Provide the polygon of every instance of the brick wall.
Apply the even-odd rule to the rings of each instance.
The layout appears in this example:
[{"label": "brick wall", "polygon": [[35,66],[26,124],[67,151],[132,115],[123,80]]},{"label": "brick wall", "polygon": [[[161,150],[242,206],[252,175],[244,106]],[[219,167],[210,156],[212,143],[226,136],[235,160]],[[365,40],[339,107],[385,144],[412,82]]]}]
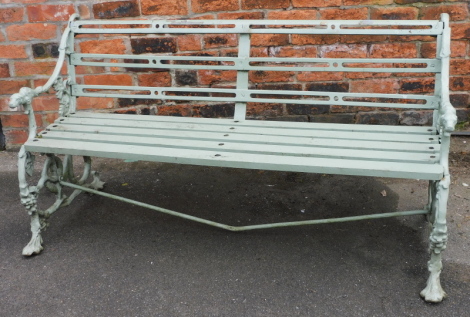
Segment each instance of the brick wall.
[{"label": "brick wall", "polygon": [[[33,0],[0,0],[0,149],[6,144],[12,148],[26,139],[27,117],[20,112],[10,111],[7,104],[9,96],[23,86],[34,87],[44,84],[54,67],[59,37],[70,14],[77,11],[84,19],[141,18],[151,17],[210,19],[438,19],[440,13],[447,12],[451,16],[453,32],[451,71],[452,104],[457,108],[460,121],[467,121],[470,113],[470,5],[468,1],[416,0],[177,0],[61,1]],[[294,50],[308,56],[394,57],[398,53],[413,57],[435,57],[435,45],[426,38],[399,38],[387,37],[371,39],[360,37],[281,35],[257,35],[252,38],[253,56],[291,56]],[[249,79],[257,88],[296,89],[358,92],[373,89],[389,93],[425,93],[433,90],[433,78],[424,76],[412,78],[405,74],[400,75],[377,77],[372,73],[285,73],[252,72]],[[360,107],[351,109],[347,107],[287,105],[250,104],[247,111],[250,117],[289,120],[400,124],[429,124],[429,113],[421,111],[377,111],[373,108]],[[235,53],[236,37],[229,35],[187,35],[179,37],[147,39],[143,38],[127,39],[110,37],[98,42],[93,38],[82,37],[78,45],[82,52],[130,52],[139,53],[148,52],[149,47],[156,52],[173,52],[184,54],[229,56]],[[235,79],[234,71],[150,71],[133,74],[114,68],[78,67],[79,81],[86,83],[132,84],[169,86],[171,82],[181,85],[200,84],[213,87],[229,87]],[[119,100],[104,98],[97,99],[83,97],[78,100],[80,108],[97,108],[129,113],[202,116],[230,116],[233,110],[230,104],[213,105],[177,103],[171,106],[160,105],[151,101]],[[45,95],[34,101],[38,124],[43,127],[55,120],[58,103],[53,95]]]}]

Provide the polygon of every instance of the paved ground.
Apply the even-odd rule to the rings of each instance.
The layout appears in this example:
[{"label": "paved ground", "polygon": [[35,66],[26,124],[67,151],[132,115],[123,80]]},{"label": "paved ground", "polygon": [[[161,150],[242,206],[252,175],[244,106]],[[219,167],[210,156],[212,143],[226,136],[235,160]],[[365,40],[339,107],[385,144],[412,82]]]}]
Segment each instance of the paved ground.
[{"label": "paved ground", "polygon": [[[428,228],[422,216],[240,233],[231,233],[96,196],[83,195],[71,206],[57,212],[51,219],[51,225],[44,235],[45,249],[41,255],[29,258],[21,257],[21,249],[29,240],[29,219],[19,202],[16,175],[16,153],[0,151],[0,316],[470,316],[470,188],[462,184],[470,184],[470,138],[454,138],[453,143],[453,182],[449,207],[450,240],[445,255],[442,284],[450,296],[442,304],[434,305],[423,302],[418,295],[426,280],[427,242]],[[106,191],[230,224],[254,223],[334,217],[421,208],[426,201],[426,182],[420,181],[271,172],[96,160],[95,165],[107,182]],[[53,197],[44,193],[44,207]]]}]

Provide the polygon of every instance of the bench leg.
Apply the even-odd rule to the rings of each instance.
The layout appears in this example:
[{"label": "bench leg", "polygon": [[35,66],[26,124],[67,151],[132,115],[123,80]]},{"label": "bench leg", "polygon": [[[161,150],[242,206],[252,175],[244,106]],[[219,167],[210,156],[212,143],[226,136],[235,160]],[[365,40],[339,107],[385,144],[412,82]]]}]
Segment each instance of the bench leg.
[{"label": "bench leg", "polygon": [[[34,168],[34,155],[26,151],[23,146],[19,152],[18,173],[21,202],[26,208],[31,219],[31,227],[32,237],[30,241],[23,251],[23,256],[30,256],[34,254],[38,254],[43,250],[41,233],[48,225],[48,218],[57,210],[62,207],[69,205],[77,195],[83,191],[75,189],[69,197],[63,194],[61,180],[67,181],[97,190],[102,189],[104,184],[99,178],[99,173],[91,171],[91,157],[84,157],[85,162],[83,176],[77,180],[73,174],[72,160],[71,156],[65,156],[63,166],[61,160],[56,156],[52,154],[48,154],[39,180],[37,186],[31,186],[28,184],[27,177],[32,175]],[[51,192],[56,194],[56,200],[47,210],[39,210],[37,204],[39,192],[44,187]],[[89,184],[85,184],[90,175],[90,170],[93,179]]]},{"label": "bench leg", "polygon": [[[60,159],[53,155],[48,155],[39,181],[36,186],[29,186],[27,180],[27,175],[32,176],[34,168],[34,155],[26,151],[23,146],[19,152],[18,171],[18,176],[19,182],[21,203],[25,206],[31,219],[31,227],[32,237],[29,243],[23,250],[23,255],[28,256],[39,253],[43,250],[41,233],[48,225],[47,219],[53,212],[59,208],[65,197],[62,194],[62,189],[59,183],[59,176],[62,172],[62,165]],[[39,210],[37,204],[38,196],[40,191],[44,186],[48,189],[56,194],[56,200],[51,207],[43,211]]]},{"label": "bench leg", "polygon": [[441,252],[446,248],[447,238],[448,238],[446,220],[447,203],[449,191],[450,180],[450,176],[446,175],[441,181],[432,182],[430,193],[434,194],[430,206],[430,215],[429,220],[432,226],[432,230],[430,236],[430,259],[428,263],[428,269],[430,273],[429,277],[427,281],[427,285],[420,294],[427,302],[440,302],[447,296],[441,286],[440,279],[440,275],[442,268]]}]

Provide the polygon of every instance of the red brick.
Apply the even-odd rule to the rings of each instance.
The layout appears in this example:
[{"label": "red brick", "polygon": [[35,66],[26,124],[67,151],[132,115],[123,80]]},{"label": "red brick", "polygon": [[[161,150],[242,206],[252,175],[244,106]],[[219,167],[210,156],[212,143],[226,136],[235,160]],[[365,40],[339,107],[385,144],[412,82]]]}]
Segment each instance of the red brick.
[{"label": "red brick", "polygon": [[[36,87],[43,86],[47,83],[48,79],[44,78],[40,79],[35,79],[34,78],[32,87]],[[51,93],[49,93],[50,95],[54,91],[50,90]]]},{"label": "red brick", "polygon": [[[398,4],[406,4],[423,3],[433,3],[442,2],[445,0],[395,0],[395,3]],[[457,1],[455,0],[449,0],[452,1]]]},{"label": "red brick", "polygon": [[218,11],[230,11],[239,10],[239,5],[238,1],[226,0],[220,0],[216,1],[210,0],[191,0],[192,11],[196,13],[200,13]]},{"label": "red brick", "polygon": [[276,11],[272,11],[268,13],[268,19],[277,20],[316,20],[317,12],[319,11],[315,10],[311,10],[305,9],[307,10],[298,10]]},{"label": "red brick", "polygon": [[[5,128],[20,128],[27,127],[29,122],[28,117],[29,116],[20,112],[11,112],[11,114],[3,116],[2,121],[2,126]],[[41,115],[37,114],[35,116],[36,122],[38,126],[42,126],[42,120]]]},{"label": "red brick", "polygon": [[279,57],[308,57],[313,58],[317,56],[317,48],[312,46],[285,46],[277,47],[279,46],[269,47],[269,52],[270,56]]},{"label": "red brick", "polygon": [[464,57],[466,53],[467,49],[467,41],[452,41],[451,44],[451,57]]},{"label": "red brick", "polygon": [[132,108],[128,108],[116,110],[113,111],[113,113],[120,114],[135,114],[137,113],[137,109],[133,107]]},{"label": "red brick", "polygon": [[280,82],[292,82],[295,74],[295,72],[289,71],[250,71],[249,74],[249,80],[254,83]]},{"label": "red brick", "polygon": [[386,41],[387,37],[386,35],[342,35],[340,39],[340,43],[362,43],[381,42]]},{"label": "red brick", "polygon": [[328,7],[334,7],[341,6],[342,2],[342,0],[292,0],[292,3],[293,7],[298,8],[309,8]]},{"label": "red brick", "polygon": [[33,99],[33,109],[36,111],[47,111],[58,110],[59,108],[59,102],[56,96],[50,95],[48,96],[39,96]]},{"label": "red brick", "polygon": [[212,14],[205,14],[207,15],[203,15],[195,17],[190,18],[190,20],[210,20],[215,18],[216,17]]},{"label": "red brick", "polygon": [[7,63],[4,63],[0,64],[0,78],[5,78],[10,77],[9,69],[9,65]]},{"label": "red brick", "polygon": [[0,42],[2,42],[6,40],[5,37],[1,31],[0,29]]},{"label": "red brick", "polygon": [[51,113],[47,113],[43,116],[43,120],[44,126],[46,126],[53,123],[57,118],[58,120],[59,114],[57,112],[53,112]]},{"label": "red brick", "polygon": [[193,108],[198,105],[172,105],[168,106],[158,106],[157,109],[157,115],[174,116],[181,116],[188,117],[193,116]]},{"label": "red brick", "polygon": [[452,39],[470,39],[470,22],[468,23],[457,23],[451,24],[452,31],[451,36],[452,34]]},{"label": "red brick", "polygon": [[[451,57],[464,57],[466,56],[467,46],[467,42],[465,41],[452,41],[451,44]],[[435,58],[436,56],[436,43],[422,43],[421,48],[421,54],[423,58]]]},{"label": "red brick", "polygon": [[15,7],[16,8],[12,8],[0,9],[0,23],[8,23],[19,22],[23,20],[24,13],[24,9],[23,8]]},{"label": "red brick", "polygon": [[350,86],[350,91],[356,93],[364,92],[365,93],[396,93],[399,88],[398,80],[393,79],[373,79],[369,80],[365,80],[351,81]]},{"label": "red brick", "polygon": [[338,81],[343,79],[344,72],[313,72],[307,71],[309,72],[299,72],[297,75],[297,80],[300,81],[312,82],[321,81]]},{"label": "red brick", "polygon": [[392,4],[393,2],[393,0],[343,0],[343,5],[347,6],[366,5],[385,5]]},{"label": "red brick", "polygon": [[346,73],[345,77],[349,79],[359,79],[378,78],[388,78],[392,76],[392,73],[379,72],[375,73],[377,72],[354,72],[349,73]]},{"label": "red brick", "polygon": [[30,86],[30,82],[26,80],[0,80],[0,95],[13,94],[19,92],[20,88],[24,87],[28,87]]},{"label": "red brick", "polygon": [[348,92],[349,90],[349,83],[345,82],[314,82],[316,83],[311,83],[306,85],[306,90],[311,91],[335,92]]},{"label": "red brick", "polygon": [[[228,83],[227,82],[220,84],[216,83],[212,85],[211,84],[211,88],[225,89],[235,89],[236,84],[234,83]],[[218,92],[220,93],[212,93],[210,94],[214,97],[233,97],[233,94],[231,93],[222,93]]]},{"label": "red brick", "polygon": [[450,63],[450,74],[453,75],[466,75],[470,74],[470,59],[452,59]]},{"label": "red brick", "polygon": [[221,49],[219,50],[220,54],[220,56],[234,57],[238,56],[238,48],[230,48],[226,49]]},{"label": "red brick", "polygon": [[105,2],[101,3],[93,4],[93,13],[95,18],[104,19],[118,18],[127,17],[135,17],[140,15],[139,6],[137,0],[129,0],[127,1]]},{"label": "red brick", "polygon": [[418,8],[412,7],[380,7],[378,8],[371,8],[371,19],[386,20],[412,20],[417,19],[418,15]]},{"label": "red brick", "polygon": [[400,93],[429,93],[434,91],[435,83],[435,79],[433,78],[421,78],[417,79],[405,79],[401,80],[400,86]]},{"label": "red brick", "polygon": [[189,34],[185,35],[182,35],[177,37],[177,41],[178,49],[181,51],[198,51],[202,49],[202,36],[198,34]]},{"label": "red brick", "polygon": [[133,84],[132,78],[130,75],[124,74],[103,74],[101,75],[90,75],[84,76],[84,83],[88,85],[113,85],[132,86]]},{"label": "red brick", "polygon": [[205,85],[211,85],[224,82],[235,82],[237,77],[237,72],[234,70],[226,70],[228,71],[220,70],[199,70],[198,72],[199,82],[200,84]]},{"label": "red brick", "polygon": [[150,87],[167,87],[171,86],[171,77],[170,73],[166,72],[157,72],[159,73],[139,74],[138,77],[138,82],[139,86]]},{"label": "red brick", "polygon": [[450,89],[453,91],[466,91],[470,90],[470,77],[451,77],[450,80]]},{"label": "red brick", "polygon": [[57,34],[57,26],[52,24],[42,23],[31,23],[33,24],[12,25],[6,28],[7,36],[10,41],[28,41],[34,39],[49,39],[56,38]]},{"label": "red brick", "polygon": [[320,10],[320,19],[327,20],[364,20],[368,18],[368,8],[351,8],[349,9],[324,9]]},{"label": "red brick", "polygon": [[188,14],[187,0],[141,0],[142,15],[184,15]]},{"label": "red brick", "polygon": [[390,42],[409,42],[413,41],[414,42],[418,41],[423,42],[435,42],[436,38],[431,36],[392,36],[394,35],[390,36]]},{"label": "red brick", "polygon": [[292,34],[292,44],[297,45],[313,45],[332,44],[336,43],[340,40],[340,36],[338,35],[326,34],[317,34],[319,35],[314,34],[310,35],[300,34]]},{"label": "red brick", "polygon": [[105,68],[104,67],[96,66],[92,66],[78,65],[80,66],[76,66],[75,69],[76,74],[92,74],[103,73],[105,72]]},{"label": "red brick", "polygon": [[342,44],[336,44],[334,45],[322,46],[319,53],[320,57],[329,58],[362,58],[367,57],[367,45],[360,45],[348,44],[350,45]]},{"label": "red brick", "polygon": [[131,39],[131,45],[133,54],[154,53],[175,53],[177,46],[175,37],[168,37],[162,38],[135,38]]},{"label": "red brick", "polygon": [[266,47],[252,47],[250,50],[250,56],[253,57],[268,57],[268,48]]},{"label": "red brick", "polygon": [[247,10],[254,9],[279,9],[283,8],[287,9],[290,5],[289,0],[242,0],[242,9],[249,9]]},{"label": "red brick", "polygon": [[261,103],[249,102],[251,103],[247,103],[246,115],[249,117],[255,117],[259,116],[268,117],[277,117],[283,114],[283,108],[281,104],[275,103]]},{"label": "red brick", "polygon": [[26,142],[28,137],[28,133],[24,130],[7,130],[9,131],[4,131],[4,132],[6,139],[6,143],[9,144],[14,145],[18,145],[22,144]]},{"label": "red brick", "polygon": [[25,45],[0,45],[0,58],[11,59],[23,58],[27,58],[28,56],[25,49]]},{"label": "red brick", "polygon": [[235,20],[240,19],[263,19],[263,13],[261,12],[229,12],[225,13],[219,13],[218,15],[218,19],[231,19]]},{"label": "red brick", "polygon": [[[331,105],[330,108],[330,112],[333,113],[345,113],[352,112],[351,108],[355,108],[356,107],[343,106]],[[353,110],[356,111],[358,110]]]},{"label": "red brick", "polygon": [[48,1],[49,0],[0,0],[0,3],[9,4],[11,3],[12,4],[25,3],[23,4],[36,3],[40,3]]},{"label": "red brick", "polygon": [[80,49],[82,53],[106,54],[121,54],[125,53],[126,48],[122,39],[111,39],[109,40],[94,40],[82,42],[80,44]]},{"label": "red brick", "polygon": [[114,106],[114,100],[113,98],[91,97],[79,97],[77,100],[77,108],[78,110],[89,109],[106,109],[113,108]]},{"label": "red brick", "polygon": [[235,34],[215,34],[211,35],[205,35],[203,39],[204,43],[204,48],[228,47],[238,46],[237,45],[237,35]]},{"label": "red brick", "polygon": [[73,4],[67,5],[31,5],[27,7],[28,18],[30,22],[40,22],[61,21],[65,21],[69,19],[69,18],[75,11]]},{"label": "red brick", "polygon": [[392,75],[390,76],[399,77],[410,77],[414,78],[419,77],[428,77],[436,75],[433,73],[423,73],[405,72],[403,73],[395,73]]},{"label": "red brick", "polygon": [[91,13],[89,8],[88,5],[82,4],[78,6],[78,12],[81,18],[84,19],[91,19]]},{"label": "red brick", "polygon": [[463,4],[443,5],[442,4],[435,6],[425,6],[420,8],[420,18],[424,20],[430,20],[439,19],[441,13],[449,13],[451,21],[461,21],[467,19],[469,15],[468,4]]},{"label": "red brick", "polygon": [[52,62],[47,61],[41,62],[32,62],[26,61],[28,62],[18,62],[14,63],[15,73],[16,76],[25,76],[46,75],[51,75],[55,67],[56,62]]},{"label": "red brick", "polygon": [[2,97],[4,98],[0,98],[0,112],[6,112],[11,110],[8,105],[10,98],[8,97]]},{"label": "red brick", "polygon": [[278,46],[287,45],[289,42],[289,35],[287,34],[252,34],[251,39],[251,45],[254,46]]},{"label": "red brick", "polygon": [[417,49],[415,43],[388,43],[386,44],[372,44],[370,48],[370,57],[375,58],[413,58],[417,57]]}]

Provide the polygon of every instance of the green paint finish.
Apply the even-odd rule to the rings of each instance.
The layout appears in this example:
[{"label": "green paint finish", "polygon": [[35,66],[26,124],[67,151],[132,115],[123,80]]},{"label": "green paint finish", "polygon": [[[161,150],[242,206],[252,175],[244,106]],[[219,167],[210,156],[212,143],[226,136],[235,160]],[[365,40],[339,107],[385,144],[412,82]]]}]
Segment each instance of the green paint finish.
[{"label": "green paint finish", "polygon": [[[447,244],[446,212],[450,181],[448,162],[450,135],[458,119],[449,98],[450,28],[448,14],[442,14],[440,21],[280,21],[250,20],[113,20],[81,21],[76,14],[71,17],[60,42],[58,62],[52,75],[44,86],[33,89],[25,87],[11,97],[10,108],[23,107],[29,118],[29,138],[20,150],[18,168],[21,200],[31,217],[32,239],[22,252],[27,256],[39,253],[43,250],[41,232],[48,224],[48,217],[60,208],[69,205],[81,192],[89,192],[201,223],[232,231],[239,231],[426,214],[432,225],[428,283],[420,295],[428,302],[439,302],[446,296],[439,279],[442,266],[441,255]],[[131,162],[139,160],[267,170],[422,179],[429,179],[429,198],[425,210],[404,211],[360,216],[234,227],[98,191],[103,185],[98,173],[91,170],[91,156],[116,158]],[[435,59],[407,58],[388,59],[308,58],[250,57],[251,34],[394,35],[420,36],[427,35],[436,37],[437,53]],[[264,71],[430,73],[436,75],[434,95],[363,93],[261,89],[250,89],[248,71]],[[132,55],[126,54],[85,54],[74,51],[76,34],[240,34],[237,57]],[[292,122],[246,121],[246,102],[331,105],[433,110],[433,127],[382,126]],[[75,79],[75,67],[80,65],[105,67],[233,70],[237,72],[236,88],[110,86],[78,84]],[[122,115],[105,113],[76,112],[76,98],[81,96],[143,99],[230,102],[235,104],[234,118],[222,119]],[[51,89],[55,89],[60,105],[59,118],[38,135],[32,103],[33,98]],[[34,156],[31,152],[46,153],[47,158],[37,185],[28,185],[28,178],[33,172]],[[56,194],[56,200],[47,210],[39,210],[37,204],[38,194],[44,188]],[[85,161],[83,174],[79,179],[73,175],[72,155],[83,156]],[[68,77],[64,80],[58,76],[65,62],[68,69]],[[64,186],[75,189],[68,198],[61,192]],[[195,97],[176,93],[204,93]],[[63,162],[57,155],[65,155]],[[225,97],[214,97],[221,92]],[[94,179],[87,184],[90,175]]]}]

